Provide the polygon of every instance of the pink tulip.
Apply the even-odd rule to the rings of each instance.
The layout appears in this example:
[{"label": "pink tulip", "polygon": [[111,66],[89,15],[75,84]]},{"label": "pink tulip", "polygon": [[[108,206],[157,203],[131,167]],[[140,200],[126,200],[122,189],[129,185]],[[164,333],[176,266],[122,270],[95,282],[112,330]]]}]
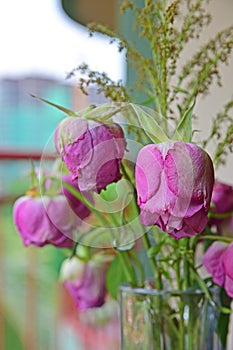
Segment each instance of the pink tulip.
[{"label": "pink tulip", "polygon": [[203,231],[208,221],[207,216],[209,209],[214,180],[214,173],[212,161],[206,152],[197,146],[193,144],[178,141],[174,142],[166,142],[158,144],[153,144],[143,147],[139,153],[136,164],[136,184],[138,196],[138,204],[141,210],[140,217],[141,221],[145,226],[158,225],[161,229],[177,239],[195,235]]},{"label": "pink tulip", "polygon": [[25,246],[32,245],[41,247],[48,244],[51,244],[57,247],[72,247],[73,243],[72,239],[73,231],[78,228],[79,220],[67,204],[67,200],[64,196],[60,195],[59,196],[53,197],[44,196],[38,197],[24,196],[16,200],[13,209],[13,217],[15,224]]},{"label": "pink tulip", "polygon": [[216,241],[210,246],[203,256],[202,262],[208,272],[212,275],[214,283],[225,288],[227,294],[231,297],[233,297],[233,242],[229,246],[227,243]]},{"label": "pink tulip", "polygon": [[113,182],[117,182],[121,178],[120,167],[120,162],[124,154],[125,146],[126,145],[123,132],[121,128],[118,124],[105,124],[76,117],[68,117],[61,122],[56,129],[55,134],[55,145],[58,152],[61,156],[67,167],[72,174],[72,178],[78,180],[78,184],[80,191],[95,191],[99,193],[102,189],[105,189],[107,185]]},{"label": "pink tulip", "polygon": [[215,182],[213,189],[212,200],[214,208],[214,212],[217,213],[226,213],[232,211],[233,211],[233,187],[227,184],[219,182]]},{"label": "pink tulip", "polygon": [[67,274],[67,280],[65,280],[64,284],[67,289],[72,297],[76,305],[79,310],[84,310],[95,307],[99,307],[104,304],[107,291],[105,281],[106,275],[107,265],[103,263],[92,261],[91,260],[86,262],[81,260],[77,257],[73,257],[70,261],[65,261],[65,264],[62,269],[62,278],[65,279]]},{"label": "pink tulip", "polygon": [[[216,182],[213,189],[212,199],[213,207],[213,217],[210,218],[209,222],[209,226],[211,227],[215,226],[218,233],[227,236],[233,236],[233,187],[229,185],[220,182]],[[226,214],[226,217],[215,217],[219,214]],[[232,212],[232,215],[228,214]]]}]

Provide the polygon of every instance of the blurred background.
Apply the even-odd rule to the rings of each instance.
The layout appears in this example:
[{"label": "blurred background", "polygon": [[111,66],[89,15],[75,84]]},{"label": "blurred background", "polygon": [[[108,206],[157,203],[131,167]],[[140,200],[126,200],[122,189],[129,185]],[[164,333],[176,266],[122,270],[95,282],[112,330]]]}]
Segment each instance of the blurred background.
[{"label": "blurred background", "polygon": [[[106,24],[122,33],[129,38],[135,39],[132,29],[132,19],[119,16],[119,5],[117,0],[12,0],[0,2],[0,39],[1,45],[0,68],[0,249],[0,349],[9,350],[64,350],[96,350],[119,349],[119,331],[116,318],[112,317],[116,314],[112,305],[108,306],[102,315],[88,313],[79,317],[71,301],[63,289],[58,279],[59,268],[64,256],[53,247],[37,248],[24,248],[12,222],[12,206],[15,199],[26,191],[30,185],[30,158],[38,165],[44,146],[49,153],[50,147],[48,143],[52,136],[54,129],[63,116],[62,112],[35,99],[30,95],[35,95],[71,109],[81,110],[91,104],[99,104],[107,102],[102,95],[97,95],[95,86],[90,87],[88,96],[82,95],[74,79],[66,79],[67,74],[83,62],[88,63],[91,69],[106,73],[114,80],[122,79],[129,87],[134,85],[134,75],[131,67],[127,67],[124,57],[124,53],[120,54],[114,44],[109,45],[109,40],[100,34],[90,38],[85,24],[93,20]],[[213,87],[210,96],[198,102],[197,106],[198,114],[203,116],[198,127],[205,132],[210,128],[212,118],[221,107],[232,95],[233,59],[229,66],[222,69],[224,89]],[[204,34],[203,41],[232,23],[233,0],[214,0],[208,6],[214,18],[210,27]],[[226,167],[220,169],[217,175],[220,180],[232,183],[232,154]],[[111,322],[106,321],[110,316]],[[138,4],[144,1],[137,0]],[[187,57],[191,54],[187,51]]]}]

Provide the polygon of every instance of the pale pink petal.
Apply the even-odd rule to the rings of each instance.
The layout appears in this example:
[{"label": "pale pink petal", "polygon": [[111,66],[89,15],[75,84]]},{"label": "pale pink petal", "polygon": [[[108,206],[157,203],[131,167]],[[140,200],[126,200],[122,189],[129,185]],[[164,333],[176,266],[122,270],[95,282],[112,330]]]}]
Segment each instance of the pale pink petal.
[{"label": "pale pink petal", "polygon": [[158,190],[160,185],[161,175],[163,167],[163,160],[161,152],[156,148],[156,145],[149,145],[144,147],[139,153],[137,158],[136,167],[136,171],[135,175],[137,187],[139,205],[146,202],[148,200],[154,195],[155,195]]}]

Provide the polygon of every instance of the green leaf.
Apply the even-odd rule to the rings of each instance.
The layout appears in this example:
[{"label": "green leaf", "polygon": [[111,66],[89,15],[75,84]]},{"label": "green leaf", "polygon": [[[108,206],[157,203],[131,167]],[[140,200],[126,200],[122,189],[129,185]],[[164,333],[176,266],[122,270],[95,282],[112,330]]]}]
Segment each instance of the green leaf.
[{"label": "green leaf", "polygon": [[[134,104],[130,104],[131,107],[134,112],[137,119],[137,122],[135,119],[135,126],[137,126],[141,127],[146,134],[151,140],[154,143],[159,143],[167,141],[169,141],[169,138],[160,126],[156,119],[144,108],[142,106]],[[150,110],[154,112],[153,113],[154,115],[156,111]]]},{"label": "green leaf", "polygon": [[173,138],[173,140],[178,140],[186,142],[191,142],[192,138],[192,113],[195,105],[195,101],[187,111],[186,110],[180,121],[175,131]]},{"label": "green leaf", "polygon": [[140,101],[140,105],[146,106],[147,105],[151,104],[153,101],[154,103],[155,97],[151,97],[149,98],[148,99],[141,102]]},{"label": "green leaf", "polygon": [[60,105],[54,103],[50,101],[36,96],[31,94],[32,97],[43,102],[52,106],[58,109],[69,116],[73,117],[76,116],[76,118],[79,114],[78,113],[64,107]]},{"label": "green leaf", "polygon": [[105,123],[109,123],[116,122],[122,124],[126,124],[130,126],[138,128],[139,130],[142,129],[140,132],[145,134],[151,140],[149,142],[158,143],[170,140],[164,131],[161,126],[165,120],[154,110],[150,108],[136,104],[122,102],[124,103],[111,103],[102,105],[92,109],[83,115],[84,118],[94,120]]},{"label": "green leaf", "polygon": [[81,115],[83,117],[90,120],[96,120],[96,121],[105,123],[109,122],[113,122],[113,117],[118,113],[128,104],[124,103],[108,103],[110,104],[105,104],[98,106],[94,108],[90,108],[90,110]]},{"label": "green leaf", "polygon": [[117,299],[118,295],[118,289],[120,285],[120,284],[128,282],[127,281],[127,280],[119,258],[118,255],[111,263],[108,269],[106,279],[106,285],[107,289],[112,297],[116,299]]},{"label": "green leaf", "polygon": [[153,258],[158,254],[161,252],[161,248],[164,243],[164,240],[161,240],[163,241],[159,244],[157,244],[155,245],[150,247],[147,252],[147,255],[149,259]]}]

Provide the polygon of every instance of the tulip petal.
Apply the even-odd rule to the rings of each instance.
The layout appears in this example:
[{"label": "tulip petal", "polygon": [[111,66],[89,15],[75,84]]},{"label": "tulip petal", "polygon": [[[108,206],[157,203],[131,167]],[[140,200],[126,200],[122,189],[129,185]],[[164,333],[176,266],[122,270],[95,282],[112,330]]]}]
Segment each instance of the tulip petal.
[{"label": "tulip petal", "polygon": [[224,288],[229,297],[233,298],[233,279],[227,275],[226,275],[225,279]]},{"label": "tulip petal", "polygon": [[224,262],[224,267],[226,274],[229,278],[233,279],[233,243],[231,243],[226,250],[225,254],[224,255],[223,264]]},{"label": "tulip petal", "polygon": [[178,141],[176,142],[166,142],[155,145],[148,145],[142,148],[138,155],[136,166],[136,185],[138,196],[138,204],[141,210],[141,222],[145,225],[150,225],[154,224],[158,225],[161,229],[177,239],[192,236],[202,232],[207,224],[207,215],[209,208],[214,179],[214,175],[212,162],[206,152],[195,145]]},{"label": "tulip petal", "polygon": [[136,179],[138,195],[138,201],[139,205],[145,203],[149,199],[154,196],[160,187],[161,175],[163,167],[163,160],[161,152],[157,149],[155,145],[148,145],[143,148],[139,153],[137,160],[136,167]]},{"label": "tulip petal", "polygon": [[124,154],[126,144],[122,128],[117,124],[105,124],[89,120],[88,121],[81,118],[67,118],[67,122],[61,122],[57,127],[54,138],[56,147],[67,167],[72,174],[73,180],[77,179],[79,187],[81,191],[94,191],[99,193],[102,189],[106,189],[107,185],[113,182],[117,182],[121,178],[120,167],[120,162]]},{"label": "tulip petal", "polygon": [[202,262],[206,269],[213,277],[213,281],[217,284],[221,286],[223,286],[225,278],[224,266],[223,261],[224,254],[228,246],[226,243],[217,241],[212,244],[208,249],[203,256]]}]

